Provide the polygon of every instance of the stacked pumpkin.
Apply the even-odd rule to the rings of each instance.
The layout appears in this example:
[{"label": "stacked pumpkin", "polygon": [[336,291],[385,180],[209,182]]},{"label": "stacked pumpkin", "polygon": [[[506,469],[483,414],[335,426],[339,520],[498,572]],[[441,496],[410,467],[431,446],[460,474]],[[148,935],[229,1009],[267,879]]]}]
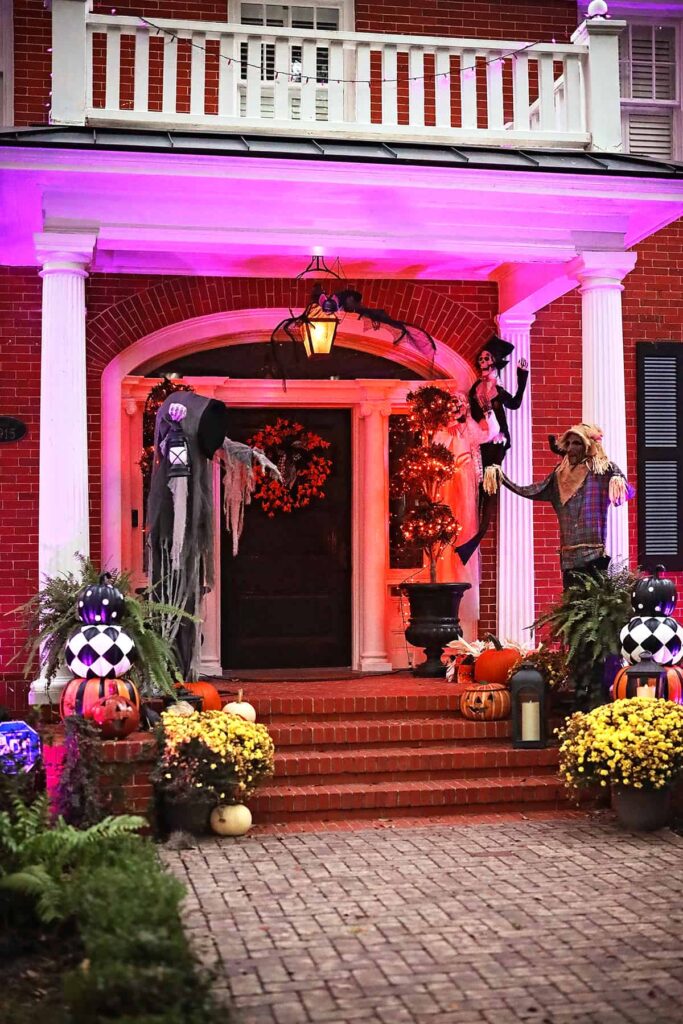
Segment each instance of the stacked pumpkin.
[{"label": "stacked pumpkin", "polygon": [[640,578],[636,583],[631,596],[634,615],[620,633],[621,653],[626,663],[616,676],[612,688],[613,700],[636,696],[637,681],[633,675],[629,678],[628,666],[647,661],[654,661],[662,668],[655,696],[683,703],[683,670],[679,665],[683,657],[683,630],[678,622],[671,617],[676,605],[677,597],[676,587],[672,580],[662,577],[665,567],[659,564],[651,575]]},{"label": "stacked pumpkin", "polygon": [[60,704],[60,713],[62,718],[78,714],[90,719],[99,727],[104,738],[123,738],[138,728],[140,721],[140,696],[134,684],[123,678],[130,669],[135,656],[135,643],[119,624],[123,617],[125,605],[123,594],[113,585],[110,574],[104,573],[97,584],[87,585],[79,594],[77,600],[77,612],[82,625],[67,641],[65,652],[66,665],[77,676],[69,682],[63,691]]},{"label": "stacked pumpkin", "polygon": [[463,716],[471,720],[486,721],[505,719],[509,717],[511,710],[511,704],[508,678],[511,670],[521,659],[520,651],[515,648],[502,646],[496,638],[492,637],[493,646],[481,652],[474,662],[473,682],[467,686],[461,697],[460,709]]}]

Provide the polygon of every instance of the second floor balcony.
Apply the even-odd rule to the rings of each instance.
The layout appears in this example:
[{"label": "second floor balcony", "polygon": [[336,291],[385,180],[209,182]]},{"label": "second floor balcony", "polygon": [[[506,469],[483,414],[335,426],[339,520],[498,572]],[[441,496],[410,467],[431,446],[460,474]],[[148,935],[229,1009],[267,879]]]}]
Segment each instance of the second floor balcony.
[{"label": "second floor balcony", "polygon": [[579,26],[570,43],[470,39],[276,28],[235,24],[91,14],[87,1],[53,0],[53,66],[51,123],[65,125],[101,125],[299,135],[334,138],[519,147],[557,147],[612,152],[622,148],[618,39],[624,23],[597,19]]}]

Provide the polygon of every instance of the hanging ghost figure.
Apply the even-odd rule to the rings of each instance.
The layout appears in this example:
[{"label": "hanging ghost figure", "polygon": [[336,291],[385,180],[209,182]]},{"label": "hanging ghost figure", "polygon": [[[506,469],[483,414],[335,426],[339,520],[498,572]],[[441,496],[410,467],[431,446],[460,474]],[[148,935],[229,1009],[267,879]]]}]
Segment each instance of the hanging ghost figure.
[{"label": "hanging ghost figure", "polygon": [[[517,410],[522,403],[529,375],[528,364],[525,359],[519,359],[517,367],[517,386],[514,396],[499,384],[499,373],[508,363],[509,357],[514,351],[514,345],[493,335],[477,356],[478,378],[469,391],[469,400],[472,417],[479,422],[491,411],[499,428],[493,438],[482,445],[481,450],[483,470],[492,465],[501,465],[510,446],[511,442],[506,410]],[[467,562],[479,545],[489,526],[494,499],[479,488],[479,529],[456,549],[463,562]]]},{"label": "hanging ghost figure", "polygon": [[[156,415],[154,458],[147,512],[149,570],[155,594],[160,602],[175,605],[194,615],[200,608],[202,595],[214,586],[213,460],[217,452],[224,464],[224,508],[227,529],[232,534],[233,551],[236,555],[243,525],[244,509],[250,501],[255,485],[254,467],[259,466],[280,480],[279,470],[258,450],[227,438],[227,409],[222,402],[190,392],[176,392],[163,402]],[[168,638],[175,641],[185,680],[198,678],[201,637],[196,624],[188,620],[175,620],[166,624]]]}]

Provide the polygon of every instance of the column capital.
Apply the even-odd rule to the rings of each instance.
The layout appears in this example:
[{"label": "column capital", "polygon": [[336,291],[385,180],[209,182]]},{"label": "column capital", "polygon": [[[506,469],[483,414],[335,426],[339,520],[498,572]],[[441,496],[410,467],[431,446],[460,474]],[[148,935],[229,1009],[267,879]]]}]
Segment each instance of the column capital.
[{"label": "column capital", "polygon": [[521,332],[522,331],[530,331],[532,326],[536,319],[535,314],[531,313],[511,312],[501,312],[496,317],[496,322],[499,333],[502,335],[507,331]]},{"label": "column capital", "polygon": [[41,276],[57,272],[73,273],[75,275],[85,277],[93,257],[97,236],[93,233],[67,232],[43,232],[34,235],[36,255],[42,266]]},{"label": "column capital", "polygon": [[621,282],[634,268],[637,260],[637,253],[628,251],[587,251],[579,255],[569,263],[567,270],[568,276],[576,278],[581,285],[581,291],[601,287],[606,288],[623,289]]},{"label": "column capital", "polygon": [[377,401],[365,401],[361,403],[359,410],[360,417],[365,418],[377,414],[383,417],[388,417],[391,413],[393,405],[389,402],[379,400]]}]

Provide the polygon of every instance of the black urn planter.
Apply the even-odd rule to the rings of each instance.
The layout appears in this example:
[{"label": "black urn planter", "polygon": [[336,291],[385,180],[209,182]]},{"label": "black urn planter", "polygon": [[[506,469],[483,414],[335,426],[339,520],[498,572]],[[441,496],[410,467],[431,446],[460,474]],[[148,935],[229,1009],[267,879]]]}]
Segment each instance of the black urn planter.
[{"label": "black urn planter", "polygon": [[462,635],[459,617],[459,607],[463,595],[470,587],[470,583],[411,583],[402,585],[401,589],[408,595],[410,610],[410,622],[405,632],[407,640],[413,645],[424,649],[427,660],[413,669],[413,675],[424,677],[436,677],[445,676],[446,667],[441,661],[441,656],[444,646]]}]

